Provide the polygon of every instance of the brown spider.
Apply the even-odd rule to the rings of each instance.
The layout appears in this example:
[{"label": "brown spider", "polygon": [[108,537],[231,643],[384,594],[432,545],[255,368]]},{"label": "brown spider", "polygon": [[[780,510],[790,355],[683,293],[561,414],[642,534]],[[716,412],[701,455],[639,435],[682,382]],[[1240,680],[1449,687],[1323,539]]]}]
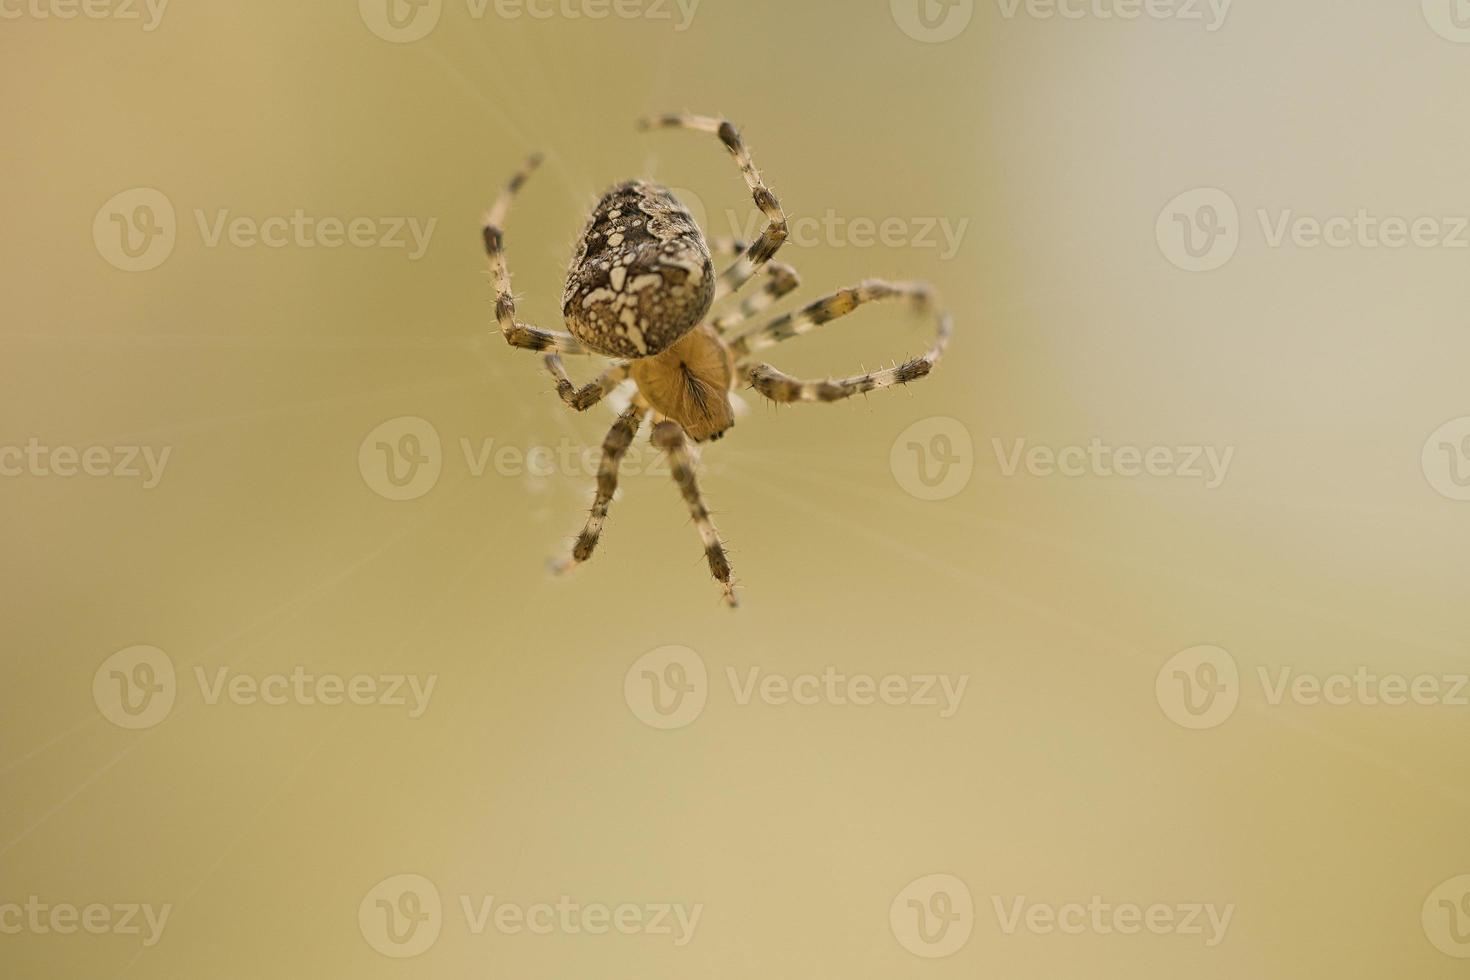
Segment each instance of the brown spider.
[{"label": "brown spider", "polygon": [[[907,298],[923,311],[935,305],[934,291],[925,284],[867,280],[765,324],[726,334],[798,287],[795,270],[771,260],[788,236],[787,220],[775,195],[764,185],[734,125],[717,118],[672,114],[641,120],[639,128],[684,128],[717,135],[736,161],[768,225],[754,244],[728,243],[735,262],[716,278],[707,241],[685,207],[663,186],[638,179],[617,185],[599,201],[582,235],[568,275],[562,310],[570,333],[548,331],[518,322],[504,252],[503,225],[514,195],[542,159],[536,154],[513,179],[488,213],[483,235],[497,294],[497,320],[509,345],[548,353],[544,359],[563,401],[576,411],[585,411],[630,377],[638,391],[604,440],[594,504],[570,558],[556,565],[562,572],[591,559],[616,490],[619,466],[646,414],[653,413],[652,443],[668,455],[672,472],[702,539],[709,567],[730,607],[737,604],[729,562],[697,484],[686,436],[697,442],[719,439],[734,422],[730,398],[738,379],[776,402],[831,401],[924,378],[943,354],[951,332],[951,316],[939,313],[937,342],[925,355],[888,369],[836,380],[799,380],[752,359],[753,353],[844,315],[875,299]],[[560,354],[595,354],[617,359],[596,380],[579,389],[569,380]],[[705,321],[713,303],[739,290],[764,267],[770,281],[738,307]]]}]

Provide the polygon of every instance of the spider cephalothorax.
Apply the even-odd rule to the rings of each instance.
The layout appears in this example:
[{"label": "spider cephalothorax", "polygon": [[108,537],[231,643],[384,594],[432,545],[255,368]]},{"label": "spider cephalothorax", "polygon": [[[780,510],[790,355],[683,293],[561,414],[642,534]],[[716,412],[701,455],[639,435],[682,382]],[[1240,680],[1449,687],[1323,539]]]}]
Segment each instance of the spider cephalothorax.
[{"label": "spider cephalothorax", "polygon": [[[908,299],[920,310],[933,306],[933,291],[924,284],[867,280],[772,321],[732,332],[800,285],[794,269],[770,261],[787,238],[787,220],[775,195],[764,185],[735,127],[726,120],[669,114],[644,121],[644,128],[685,128],[716,134],[732,155],[768,225],[753,243],[727,242],[714,251],[734,257],[731,265],[716,277],[709,244],[686,208],[665,188],[648,181],[628,181],[611,189],[595,207],[573,257],[562,306],[569,333],[544,330],[518,322],[504,254],[503,224],[512,198],[541,159],[534,155],[491,209],[483,233],[497,292],[496,315],[504,337],[512,346],[547,352],[545,360],[564,403],[583,412],[630,378],[638,391],[605,438],[594,504],[570,558],[557,564],[566,571],[591,558],[617,488],[618,468],[646,415],[653,414],[652,442],[670,456],[671,469],[702,539],[708,563],[730,606],[737,604],[729,563],[696,481],[693,455],[687,441],[718,440],[735,421],[730,398],[737,382],[745,382],[775,402],[831,401],[924,378],[945,351],[952,325],[948,314],[938,315],[938,338],[927,354],[888,369],[841,379],[801,381],[753,359],[755,353],[881,299]],[[598,354],[618,360],[580,390],[569,379],[560,354]],[[711,306],[740,288],[764,268],[769,276],[764,287],[734,308],[710,318]]]}]

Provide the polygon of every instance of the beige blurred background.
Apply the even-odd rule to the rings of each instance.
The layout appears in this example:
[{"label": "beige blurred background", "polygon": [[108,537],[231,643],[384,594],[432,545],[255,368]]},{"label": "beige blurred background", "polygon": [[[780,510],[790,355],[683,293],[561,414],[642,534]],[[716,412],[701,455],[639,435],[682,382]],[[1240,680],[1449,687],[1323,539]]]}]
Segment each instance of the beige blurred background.
[{"label": "beige blurred background", "polygon": [[[171,4],[7,0],[0,23],[5,230],[0,440],[6,669],[0,724],[0,972],[15,977],[1146,977],[1462,977],[1470,938],[1465,603],[1470,536],[1469,235],[1469,12],[1451,4],[1207,3],[977,3],[600,0]],[[512,212],[506,239],[525,318],[557,329],[564,268],[585,211],[606,185],[639,174],[685,189],[719,234],[755,214],[736,170],[712,137],[633,131],[642,113],[685,108],[737,119],[763,172],[805,234],[780,255],[801,270],[806,300],[870,275],[934,281],[957,320],[951,353],[923,384],[835,406],[752,407],[701,468],[746,604],[724,611],[677,492],[641,441],[595,561],[564,582],[545,572],[581,525],[593,478],[546,453],[598,445],[613,416],[564,410],[535,357],[500,342],[478,234],[483,209],[529,150],[549,157]],[[848,374],[923,351],[929,326],[876,308],[768,353],[795,374]],[[1363,224],[1314,245],[1310,224],[1359,214],[1419,228],[1401,248]],[[1079,454],[1093,444],[1156,452],[1153,472],[1129,477]],[[408,434],[427,461],[397,488],[378,452]],[[556,902],[575,909],[538,935],[514,918]],[[926,701],[924,677],[966,685],[953,711]],[[333,683],[406,704],[320,704]],[[1064,453],[1073,476],[1015,458],[1018,447]],[[747,693],[752,670],[815,696]],[[1128,907],[1168,925],[1122,935]],[[586,928],[623,905],[629,934]],[[168,911],[161,935],[120,906]],[[839,703],[887,682],[895,703]],[[684,936],[658,904],[700,915]],[[327,247],[356,219],[363,246]],[[329,678],[305,695],[272,679]],[[1396,676],[1422,696],[1388,705]],[[812,687],[830,669],[859,687]],[[1313,680],[1347,695],[1312,704]],[[405,676],[432,687],[416,710]]]}]

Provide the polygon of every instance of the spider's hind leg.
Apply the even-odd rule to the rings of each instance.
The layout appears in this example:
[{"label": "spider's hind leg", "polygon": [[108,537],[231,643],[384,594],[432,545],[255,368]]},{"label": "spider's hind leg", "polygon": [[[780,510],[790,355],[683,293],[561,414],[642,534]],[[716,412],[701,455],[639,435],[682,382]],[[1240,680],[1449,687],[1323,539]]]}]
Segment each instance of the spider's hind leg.
[{"label": "spider's hind leg", "polygon": [[731,568],[722,542],[700,492],[694,471],[693,462],[683,430],[676,422],[666,419],[655,424],[652,435],[652,442],[668,455],[673,477],[689,509],[704,546],[706,557],[711,573],[721,586],[725,603],[732,608],[737,606],[738,602],[731,576]]}]

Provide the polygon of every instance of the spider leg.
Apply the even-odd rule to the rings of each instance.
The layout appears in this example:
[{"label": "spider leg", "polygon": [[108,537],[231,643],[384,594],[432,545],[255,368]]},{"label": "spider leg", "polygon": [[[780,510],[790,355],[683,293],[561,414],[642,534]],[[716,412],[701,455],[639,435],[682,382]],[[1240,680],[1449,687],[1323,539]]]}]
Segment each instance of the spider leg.
[{"label": "spider leg", "polygon": [[556,380],[558,393],[566,405],[578,412],[586,411],[598,403],[628,377],[631,369],[627,362],[617,362],[602,372],[597,379],[580,388],[576,387],[567,374],[560,355],[550,353],[543,358],[546,367]]},{"label": "spider leg", "polygon": [[776,302],[799,287],[800,279],[794,268],[783,263],[771,262],[766,265],[767,280],[763,288],[744,298],[738,307],[716,316],[710,322],[717,333],[723,334],[728,330],[750,320],[759,315]]},{"label": "spider leg", "polygon": [[700,493],[687,440],[681,427],[674,421],[665,419],[655,424],[651,440],[668,455],[673,477],[688,507],[703,544],[707,561],[712,574],[721,585],[725,603],[732,608],[739,605],[731,578],[731,568],[718,532]]},{"label": "spider leg", "polygon": [[840,290],[760,326],[753,327],[726,340],[736,358],[743,358],[755,352],[808,332],[816,327],[846,315],[871,302],[890,299],[909,299],[919,311],[928,308],[933,302],[932,288],[922,283],[891,283],[880,280],[866,280],[856,285]]},{"label": "spider leg", "polygon": [[733,259],[747,250],[748,243],[740,239],[728,236],[721,236],[707,240],[712,256]]},{"label": "spider leg", "polygon": [[[723,334],[727,330],[751,319],[800,286],[800,279],[795,269],[788,265],[772,261],[765,266],[769,278],[762,289],[746,298],[739,307],[715,316],[709,321],[717,333]],[[731,237],[720,237],[708,241],[712,255],[733,258],[742,254],[748,247],[744,241]]]},{"label": "spider leg", "polygon": [[516,307],[505,257],[503,226],[513,198],[530,175],[541,164],[542,156],[536,154],[531,156],[521,170],[517,172],[488,212],[483,229],[483,237],[497,296],[496,314],[503,336],[511,346],[538,351],[558,351],[564,353],[589,353],[571,334],[545,330],[515,321]]},{"label": "spider leg", "polygon": [[597,478],[596,496],[586,523],[575,544],[572,556],[553,563],[553,570],[560,575],[591,559],[598,542],[613,498],[617,489],[620,464],[636,435],[647,409],[644,405],[635,404],[621,415],[605,437]]},{"label": "spider leg", "polygon": [[736,161],[757,205],[769,222],[758,239],[748,247],[720,277],[716,285],[714,300],[719,299],[737,290],[753,277],[758,270],[775,255],[788,236],[787,219],[777,198],[763,182],[735,126],[727,120],[683,114],[667,114],[639,120],[640,129],[671,128],[687,129],[716,134]]},{"label": "spider leg", "polygon": [[[926,354],[889,369],[841,379],[801,380],[785,374],[768,364],[751,365],[747,359],[740,364],[741,372],[761,394],[777,402],[835,401],[857,394],[915,381],[927,376],[946,350],[952,330],[952,317],[947,313],[939,313],[935,344]],[[934,301],[933,291],[927,285],[869,280],[851,288],[839,291],[802,309],[739,335],[730,341],[731,350],[740,358],[784,340],[804,334],[816,327],[852,312],[862,305],[881,299],[910,298],[920,310],[930,309]]]}]

